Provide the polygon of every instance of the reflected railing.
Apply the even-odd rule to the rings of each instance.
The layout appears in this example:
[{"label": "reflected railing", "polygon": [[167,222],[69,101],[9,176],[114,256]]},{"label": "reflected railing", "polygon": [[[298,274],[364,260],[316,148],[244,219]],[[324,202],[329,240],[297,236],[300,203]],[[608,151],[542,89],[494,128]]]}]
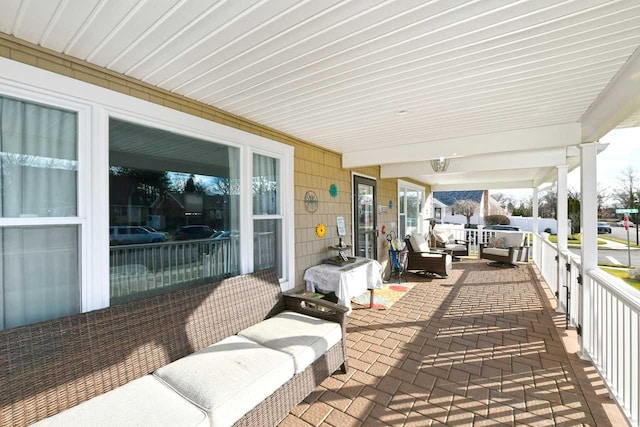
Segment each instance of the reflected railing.
[{"label": "reflected railing", "polygon": [[[240,271],[240,258],[239,236],[233,236],[224,238],[191,240],[144,244],[110,246],[110,298],[123,299],[137,294],[158,290],[194,280],[208,278],[216,278],[237,275]],[[255,258],[254,267],[255,271],[272,267],[276,261],[274,233],[260,233],[254,237]]]}]

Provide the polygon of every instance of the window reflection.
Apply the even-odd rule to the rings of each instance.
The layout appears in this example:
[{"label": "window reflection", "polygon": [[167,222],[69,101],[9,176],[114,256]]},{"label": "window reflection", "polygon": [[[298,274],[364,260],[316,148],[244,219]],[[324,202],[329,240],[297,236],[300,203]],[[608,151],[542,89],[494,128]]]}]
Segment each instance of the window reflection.
[{"label": "window reflection", "polygon": [[239,235],[239,149],[112,119],[110,123],[110,235],[111,289],[112,303],[127,299],[165,291],[195,279],[233,275],[238,273]]}]

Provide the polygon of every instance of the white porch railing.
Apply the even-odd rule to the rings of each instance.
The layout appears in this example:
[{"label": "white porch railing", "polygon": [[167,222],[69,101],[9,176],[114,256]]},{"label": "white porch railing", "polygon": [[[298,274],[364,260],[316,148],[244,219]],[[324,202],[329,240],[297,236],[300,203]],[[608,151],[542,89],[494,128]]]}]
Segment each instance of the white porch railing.
[{"label": "white porch railing", "polygon": [[[583,347],[583,356],[591,360],[603,379],[611,394],[617,402],[632,425],[639,426],[640,414],[640,297],[636,291],[620,280],[599,269],[589,270],[585,278],[580,275],[581,262],[580,257],[569,252],[562,253],[556,262],[557,248],[554,244],[536,234],[534,238],[534,261],[541,273],[548,287],[555,295],[562,310],[569,309],[566,314],[568,325],[576,327]],[[590,296],[589,301],[583,301],[587,289]],[[566,287],[558,290],[559,284],[564,282]],[[558,275],[565,275],[560,281]]]},{"label": "white porch railing", "polygon": [[640,373],[639,369],[640,343],[639,329],[640,317],[640,299],[635,291],[629,286],[619,281],[603,271],[598,269],[589,271],[584,279],[584,286],[590,286],[591,297],[586,307],[586,314],[589,318],[586,324],[591,326],[588,330],[584,330],[582,334],[589,334],[588,340],[589,346],[585,350],[593,362],[606,384],[632,425],[638,425],[640,414]]},{"label": "white porch railing", "polygon": [[[479,245],[482,243],[489,243],[490,239],[494,236],[497,230],[471,229],[466,229],[461,227],[453,228],[446,228],[452,232],[456,240],[464,240],[469,242],[469,247],[470,255],[479,255]],[[533,233],[529,232],[526,232],[525,246],[531,245]]]}]

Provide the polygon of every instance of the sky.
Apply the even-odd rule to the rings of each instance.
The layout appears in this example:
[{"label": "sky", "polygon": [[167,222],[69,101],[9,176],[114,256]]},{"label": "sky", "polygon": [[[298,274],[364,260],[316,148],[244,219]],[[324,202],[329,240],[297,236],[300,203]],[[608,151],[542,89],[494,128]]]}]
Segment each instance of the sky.
[{"label": "sky", "polygon": [[[640,173],[640,126],[635,128],[617,129],[610,132],[599,141],[603,144],[609,144],[607,148],[597,156],[597,170],[599,186],[607,189],[609,193],[617,187],[619,183],[619,178],[623,169],[630,165]],[[516,200],[531,197],[532,193],[532,189],[503,189],[499,190],[491,190],[490,193],[502,193]],[[580,190],[580,168],[577,168],[568,174],[568,186],[573,189]]]}]

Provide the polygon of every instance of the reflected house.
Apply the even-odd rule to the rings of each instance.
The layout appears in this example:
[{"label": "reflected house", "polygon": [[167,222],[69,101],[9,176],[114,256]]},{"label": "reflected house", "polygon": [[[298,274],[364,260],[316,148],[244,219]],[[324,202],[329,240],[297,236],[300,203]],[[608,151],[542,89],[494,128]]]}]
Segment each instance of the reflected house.
[{"label": "reflected house", "polygon": [[137,187],[128,176],[117,176],[110,173],[110,225],[148,225],[157,228],[148,223],[151,210],[145,203],[139,192],[136,191]]}]

